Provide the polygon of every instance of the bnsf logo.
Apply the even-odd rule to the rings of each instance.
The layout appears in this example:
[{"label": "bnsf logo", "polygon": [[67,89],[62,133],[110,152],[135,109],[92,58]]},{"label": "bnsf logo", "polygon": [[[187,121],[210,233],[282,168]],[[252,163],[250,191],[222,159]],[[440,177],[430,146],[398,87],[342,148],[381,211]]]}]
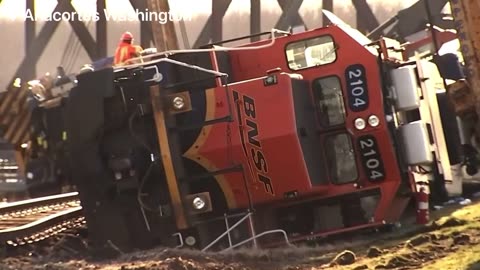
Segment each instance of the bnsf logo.
[{"label": "bnsf logo", "polygon": [[240,135],[242,146],[245,153],[248,157],[248,163],[251,173],[256,175],[257,180],[262,183],[266,192],[274,196],[274,191],[271,179],[267,176],[268,172],[268,163],[263,151],[261,143],[257,138],[259,131],[256,119],[257,117],[255,103],[254,99],[245,95],[241,95],[237,92],[233,90],[234,101],[235,101],[239,123]]}]

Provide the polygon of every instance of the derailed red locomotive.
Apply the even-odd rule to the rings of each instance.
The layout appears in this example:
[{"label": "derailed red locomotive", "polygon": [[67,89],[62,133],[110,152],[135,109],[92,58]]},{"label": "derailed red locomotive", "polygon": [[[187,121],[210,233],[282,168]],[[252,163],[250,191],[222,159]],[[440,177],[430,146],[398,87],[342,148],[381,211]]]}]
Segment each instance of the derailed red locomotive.
[{"label": "derailed red locomotive", "polygon": [[66,109],[66,119],[72,178],[79,191],[92,240],[99,247],[114,245],[122,249],[146,247],[157,245],[188,245],[206,250],[210,248],[230,248],[240,244],[271,245],[377,226],[397,221],[420,183],[434,187],[430,192],[438,194],[458,193],[459,176],[453,170],[457,159],[448,148],[442,126],[443,119],[433,114],[438,108],[433,75],[426,81],[428,61],[404,61],[391,58],[393,51],[383,40],[370,44],[355,38],[355,32],[334,25],[297,34],[272,32],[269,39],[234,48],[227,48],[215,45],[198,50],[161,52],[140,64],[104,69],[77,75],[78,85],[71,90]]}]

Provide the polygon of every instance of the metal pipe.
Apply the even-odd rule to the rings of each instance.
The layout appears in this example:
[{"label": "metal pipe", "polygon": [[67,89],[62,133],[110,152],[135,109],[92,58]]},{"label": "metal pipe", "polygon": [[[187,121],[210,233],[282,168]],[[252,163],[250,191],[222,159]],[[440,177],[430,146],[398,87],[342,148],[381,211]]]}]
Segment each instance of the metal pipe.
[{"label": "metal pipe", "polygon": [[139,66],[143,66],[163,62],[170,62],[170,63],[182,66],[196,70],[201,71],[212,74],[218,76],[223,76],[228,77],[228,74],[207,69],[194,65],[187,64],[179,61],[173,60],[169,58],[162,58],[160,59],[155,60],[148,62],[146,62],[142,64],[135,64],[126,66],[118,67],[120,68],[115,68],[115,72],[121,71],[130,68],[134,68]]},{"label": "metal pipe", "polygon": [[[229,232],[230,227],[229,229],[228,217],[225,213],[224,215],[225,221],[226,230]],[[232,241],[230,233],[229,233],[228,234],[229,247],[233,246],[232,245]]]},{"label": "metal pipe", "polygon": [[230,233],[230,231],[231,231],[238,226],[246,219],[252,214],[250,212],[248,213],[236,223],[228,230],[223,233],[207,246],[203,249],[202,248],[202,252],[206,251],[207,250],[212,246],[218,242],[220,240],[226,235]]},{"label": "metal pipe", "polygon": [[294,246],[289,242],[288,237],[285,231],[280,229],[275,229],[277,230],[272,230],[266,231],[252,237],[230,247],[221,251],[222,252],[226,252],[231,250],[242,245],[251,241],[258,238],[268,234],[278,233],[282,234],[285,239],[287,245],[290,246]]}]

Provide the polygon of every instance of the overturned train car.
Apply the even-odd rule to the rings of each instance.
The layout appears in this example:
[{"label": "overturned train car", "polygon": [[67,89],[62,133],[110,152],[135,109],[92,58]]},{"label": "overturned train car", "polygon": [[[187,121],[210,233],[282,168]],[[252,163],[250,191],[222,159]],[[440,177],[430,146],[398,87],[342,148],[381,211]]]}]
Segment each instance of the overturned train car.
[{"label": "overturned train car", "polygon": [[[8,172],[10,181],[4,180],[0,182],[0,192],[12,200],[56,194],[60,193],[64,187],[68,186],[68,155],[65,147],[66,137],[63,120],[66,96],[62,96],[61,93],[68,93],[73,83],[69,77],[65,76],[53,77],[48,74],[38,80],[33,80],[27,83],[16,82],[1,96],[1,106],[0,121],[2,126],[1,135],[5,145],[9,146],[8,151],[12,157],[8,159],[12,166],[0,167],[1,172]],[[47,101],[45,96],[47,88],[49,93],[56,96],[49,96]]]},{"label": "overturned train car", "polygon": [[396,222],[420,185],[428,189],[431,194],[445,197],[461,193],[461,176],[455,168],[459,165],[449,154],[436,99],[437,86],[434,82],[436,67],[427,59],[405,62],[400,58],[392,60],[394,52],[383,40],[370,44],[360,42],[338,25],[296,34],[274,32],[268,39],[229,50],[213,46],[201,51],[182,51],[159,54],[140,64],[116,68],[108,68],[77,75],[78,85],[71,90],[66,111],[66,121],[72,178],[80,193],[92,241],[98,248],[113,244],[121,249],[149,247],[154,245],[193,246],[206,250],[213,248],[231,248],[245,243],[266,246],[297,241]]},{"label": "overturned train car", "polygon": [[[23,82],[18,77],[0,97],[0,135],[3,140],[2,144],[9,149],[2,149],[0,160],[8,162],[11,166],[0,166],[0,173],[4,176],[0,178],[0,195],[9,200],[15,200],[56,194],[76,190],[70,179],[68,150],[66,146],[67,136],[64,119],[66,106],[70,90],[76,85],[75,74],[66,74],[62,67],[57,67],[57,76],[47,73],[37,79]],[[113,57],[108,57],[84,66],[80,71],[112,67]],[[9,158],[3,157],[9,154]]]}]

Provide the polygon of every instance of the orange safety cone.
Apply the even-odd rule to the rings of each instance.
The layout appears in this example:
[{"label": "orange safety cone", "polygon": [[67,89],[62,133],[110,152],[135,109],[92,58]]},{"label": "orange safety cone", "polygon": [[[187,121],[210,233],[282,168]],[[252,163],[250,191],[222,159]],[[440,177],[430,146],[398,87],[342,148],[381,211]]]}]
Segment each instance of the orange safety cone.
[{"label": "orange safety cone", "polygon": [[417,215],[416,220],[417,224],[427,224],[429,220],[429,198],[425,188],[423,187],[422,186],[416,194],[417,204]]}]

